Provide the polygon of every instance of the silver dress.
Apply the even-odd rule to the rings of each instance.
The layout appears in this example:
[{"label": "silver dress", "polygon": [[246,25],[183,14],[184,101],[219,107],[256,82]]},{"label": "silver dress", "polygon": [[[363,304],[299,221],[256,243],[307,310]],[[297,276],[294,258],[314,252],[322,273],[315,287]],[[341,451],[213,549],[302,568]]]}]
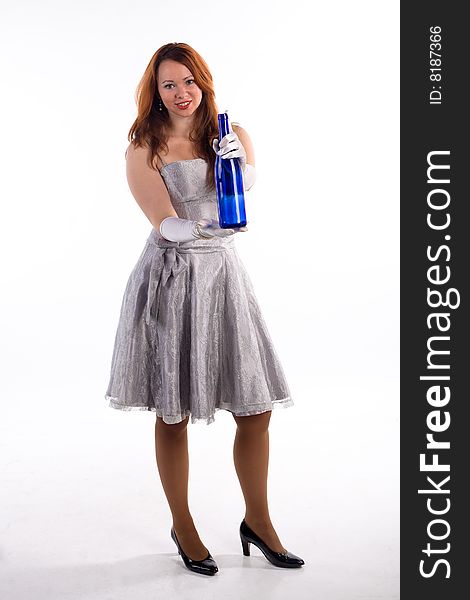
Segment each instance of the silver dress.
[{"label": "silver dress", "polygon": [[[168,424],[178,423],[190,414],[192,423],[201,422],[212,424],[216,410],[225,409],[238,416],[254,415],[279,407],[293,406],[287,381],[264,320],[249,277],[235,247],[236,234],[224,238],[200,239],[188,242],[169,242],[153,228],[130,275],[124,292],[114,345],[108,386],[105,396],[108,406],[116,409],[153,411]],[[161,172],[175,210],[180,218],[195,220],[207,217],[218,219],[216,192],[206,189],[205,178],[208,165],[203,158],[164,163]]]}]

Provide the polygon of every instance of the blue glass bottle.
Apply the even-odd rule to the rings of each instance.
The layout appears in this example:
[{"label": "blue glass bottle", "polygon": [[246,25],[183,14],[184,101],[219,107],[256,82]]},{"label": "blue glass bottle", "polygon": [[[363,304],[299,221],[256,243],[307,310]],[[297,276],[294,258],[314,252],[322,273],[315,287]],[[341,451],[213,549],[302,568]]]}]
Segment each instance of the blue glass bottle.
[{"label": "blue glass bottle", "polygon": [[[245,226],[247,223],[246,218],[243,179],[243,172],[238,158],[222,158],[217,154],[215,164],[215,181],[218,204],[219,226],[222,228],[237,228]],[[218,114],[219,143],[223,137],[232,131],[227,112]]]}]

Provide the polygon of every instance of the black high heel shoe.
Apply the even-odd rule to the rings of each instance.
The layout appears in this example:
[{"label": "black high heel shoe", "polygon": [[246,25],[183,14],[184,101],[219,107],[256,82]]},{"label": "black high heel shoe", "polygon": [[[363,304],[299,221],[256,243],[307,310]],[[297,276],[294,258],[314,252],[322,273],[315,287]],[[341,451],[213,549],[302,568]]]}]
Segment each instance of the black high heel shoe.
[{"label": "black high heel shoe", "polygon": [[179,554],[180,554],[186,567],[190,570],[201,574],[210,575],[214,575],[218,570],[217,564],[209,552],[206,558],[199,560],[194,560],[187,556],[181,547],[177,539],[175,531],[173,527],[171,527],[171,536],[177,546]]},{"label": "black high heel shoe", "polygon": [[245,519],[242,520],[240,527],[240,535],[244,556],[250,556],[250,543],[255,544],[262,552],[269,561],[276,566],[280,567],[293,568],[301,567],[305,563],[303,559],[288,551],[285,553],[276,552],[270,549],[256,533],[246,524]]}]

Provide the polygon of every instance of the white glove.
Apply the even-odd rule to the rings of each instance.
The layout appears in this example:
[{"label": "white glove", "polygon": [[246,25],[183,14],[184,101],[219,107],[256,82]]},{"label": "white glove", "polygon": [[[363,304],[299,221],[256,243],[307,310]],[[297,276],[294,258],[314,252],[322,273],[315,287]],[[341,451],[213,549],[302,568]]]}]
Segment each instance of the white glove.
[{"label": "white glove", "polygon": [[238,158],[243,172],[245,171],[246,165],[246,152],[237,135],[235,132],[231,132],[226,134],[219,143],[218,138],[214,138],[212,145],[213,148],[216,153],[223,158]]},{"label": "white glove", "polygon": [[246,152],[237,135],[235,132],[231,132],[223,137],[219,144],[218,138],[214,138],[212,145],[214,151],[222,158],[238,158],[242,169],[245,190],[248,191],[253,185],[256,179],[256,170],[254,166],[246,163]]},{"label": "white glove", "polygon": [[180,242],[191,241],[200,237],[201,237],[196,228],[197,223],[198,222],[186,219],[181,219],[177,217],[170,216],[163,219],[160,224],[159,230],[162,237],[169,241],[176,242]]},{"label": "white glove", "polygon": [[230,228],[228,229],[220,228],[218,220],[209,218],[205,218],[198,221],[198,230],[202,233],[204,237],[215,237],[213,236],[225,237],[229,236],[241,231],[247,231],[247,226],[242,227],[238,228]]},{"label": "white glove", "polygon": [[250,164],[247,163],[246,166],[245,170],[243,174],[244,185],[244,189],[247,191],[252,187],[256,179],[256,170],[254,166]]},{"label": "white glove", "polygon": [[176,242],[181,242],[192,241],[196,239],[211,238],[215,236],[224,237],[231,235],[240,231],[247,231],[247,226],[235,229],[224,229],[220,228],[217,220],[205,218],[198,221],[194,221],[177,217],[170,216],[163,219],[160,224],[159,230],[162,237],[169,241]]}]

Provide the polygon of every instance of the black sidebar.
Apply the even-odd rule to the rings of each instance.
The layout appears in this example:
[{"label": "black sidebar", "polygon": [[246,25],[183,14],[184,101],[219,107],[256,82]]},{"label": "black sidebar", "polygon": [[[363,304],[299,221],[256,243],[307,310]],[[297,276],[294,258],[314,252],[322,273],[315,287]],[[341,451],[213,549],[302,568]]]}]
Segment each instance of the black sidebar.
[{"label": "black sidebar", "polygon": [[401,251],[400,305],[401,325],[401,504],[401,587],[401,600],[452,600],[470,596],[466,583],[470,575],[469,526],[470,498],[470,421],[469,417],[470,333],[469,289],[470,267],[469,121],[470,107],[468,100],[470,25],[464,14],[465,2],[401,2],[400,102],[401,122]]}]

